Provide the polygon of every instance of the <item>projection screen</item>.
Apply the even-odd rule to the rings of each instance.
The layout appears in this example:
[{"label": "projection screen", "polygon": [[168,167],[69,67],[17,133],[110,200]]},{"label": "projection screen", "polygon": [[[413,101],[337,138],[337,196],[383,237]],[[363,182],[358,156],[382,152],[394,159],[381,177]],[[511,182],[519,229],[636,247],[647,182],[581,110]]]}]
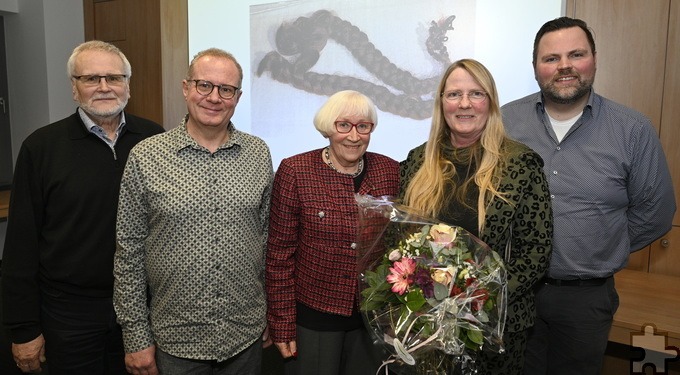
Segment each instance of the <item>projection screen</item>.
[{"label": "projection screen", "polygon": [[378,107],[378,125],[372,136],[368,150],[385,154],[399,161],[404,159],[410,149],[425,142],[429,131],[433,96],[441,75],[449,63],[462,58],[475,58],[487,66],[496,80],[502,104],[537,90],[531,62],[534,35],[542,24],[565,13],[563,0],[416,0],[295,0],[276,2],[252,0],[189,0],[189,59],[200,50],[211,47],[221,48],[234,54],[244,70],[243,94],[232,120],[237,128],[263,138],[270,147],[275,169],[282,158],[329,144],[314,128],[312,121],[317,110],[332,93],[349,88],[358,90],[371,97]]}]

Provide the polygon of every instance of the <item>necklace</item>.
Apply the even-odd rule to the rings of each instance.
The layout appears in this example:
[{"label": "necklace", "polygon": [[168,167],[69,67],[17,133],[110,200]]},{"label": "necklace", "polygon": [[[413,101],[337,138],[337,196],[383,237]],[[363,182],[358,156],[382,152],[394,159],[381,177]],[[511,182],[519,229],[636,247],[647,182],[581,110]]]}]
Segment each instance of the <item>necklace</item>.
[{"label": "necklace", "polygon": [[348,173],[340,171],[334,166],[331,160],[330,156],[329,147],[324,148],[324,154],[326,161],[327,165],[337,172],[340,173],[351,176],[353,178],[358,176],[363,170],[363,156],[359,161],[357,171],[353,173]]}]

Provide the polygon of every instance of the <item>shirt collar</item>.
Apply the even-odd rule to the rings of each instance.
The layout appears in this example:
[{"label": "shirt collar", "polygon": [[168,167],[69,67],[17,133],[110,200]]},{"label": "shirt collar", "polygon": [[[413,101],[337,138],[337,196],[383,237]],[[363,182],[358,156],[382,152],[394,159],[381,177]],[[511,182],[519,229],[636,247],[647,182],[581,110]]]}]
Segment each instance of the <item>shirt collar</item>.
[{"label": "shirt collar", "polygon": [[[83,109],[79,107],[78,109],[78,113],[81,119],[86,127],[88,131],[92,132],[92,128],[98,125],[87,115]],[[126,123],[124,111],[121,111],[120,116],[120,122],[116,130],[116,132],[118,135]]]},{"label": "shirt collar", "polygon": [[[189,116],[187,113],[180,122],[179,126],[172,131],[173,135],[173,142],[177,151],[190,147],[194,149],[201,150],[205,149],[196,142],[188,133],[186,126]],[[220,150],[242,145],[243,141],[243,136],[241,132],[235,128],[233,122],[230,122],[228,126],[229,137],[227,142],[219,147],[218,151]]]}]

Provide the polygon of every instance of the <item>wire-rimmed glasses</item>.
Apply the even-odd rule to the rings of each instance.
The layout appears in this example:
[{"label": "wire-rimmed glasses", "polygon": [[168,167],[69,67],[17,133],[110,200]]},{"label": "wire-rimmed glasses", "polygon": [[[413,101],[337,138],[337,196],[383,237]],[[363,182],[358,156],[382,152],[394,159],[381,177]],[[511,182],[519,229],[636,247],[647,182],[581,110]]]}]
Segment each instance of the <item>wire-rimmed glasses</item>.
[{"label": "wire-rimmed glasses", "polygon": [[71,77],[88,86],[98,86],[103,78],[108,85],[123,85],[127,79],[127,75],[123,74],[111,74],[109,75],[76,75]]},{"label": "wire-rimmed glasses", "polygon": [[483,91],[478,90],[470,91],[466,93],[456,90],[444,92],[441,95],[445,100],[452,103],[456,103],[461,101],[464,96],[466,96],[470,102],[478,104],[483,102],[487,97],[487,93]]}]

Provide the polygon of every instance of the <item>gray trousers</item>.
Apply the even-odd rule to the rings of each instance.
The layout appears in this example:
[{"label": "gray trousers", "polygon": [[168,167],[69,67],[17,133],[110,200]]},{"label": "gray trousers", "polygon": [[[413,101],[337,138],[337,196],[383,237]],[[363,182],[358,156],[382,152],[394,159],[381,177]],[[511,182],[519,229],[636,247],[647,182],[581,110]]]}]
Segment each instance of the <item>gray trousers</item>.
[{"label": "gray trousers", "polygon": [[262,351],[262,342],[258,339],[249,347],[233,357],[221,362],[206,360],[197,360],[181,358],[173,356],[164,352],[158,348],[156,350],[156,363],[161,375],[261,375]]}]

